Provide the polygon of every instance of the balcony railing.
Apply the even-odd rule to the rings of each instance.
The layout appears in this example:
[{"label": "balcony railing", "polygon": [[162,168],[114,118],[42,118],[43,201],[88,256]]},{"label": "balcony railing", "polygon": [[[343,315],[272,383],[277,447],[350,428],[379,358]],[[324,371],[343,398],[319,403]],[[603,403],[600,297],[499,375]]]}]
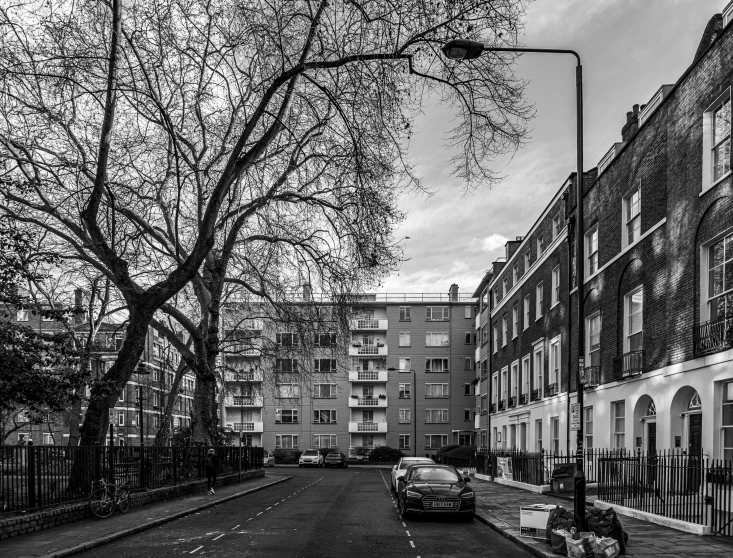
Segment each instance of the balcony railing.
[{"label": "balcony railing", "polygon": [[585,368],[585,376],[584,389],[594,389],[600,385],[601,375],[601,370],[600,366],[590,366]]},{"label": "balcony railing", "polygon": [[509,407],[512,408],[517,406],[517,396],[511,396],[509,400]]},{"label": "balcony railing", "polygon": [[506,400],[500,400],[498,406],[498,410],[501,411],[505,410],[506,408]]},{"label": "balcony railing", "polygon": [[387,422],[349,422],[349,433],[387,433]]},{"label": "balcony railing", "polygon": [[520,396],[520,404],[527,404],[529,401],[529,394],[525,393],[522,393]]},{"label": "balcony railing", "polygon": [[381,345],[376,344],[372,345],[361,345],[353,346],[349,347],[349,352],[350,356],[371,355],[383,356],[387,356],[387,346],[382,344]]},{"label": "balcony railing", "polygon": [[628,352],[614,359],[614,379],[619,380],[640,375],[644,372],[645,364],[645,352],[644,350]]},{"label": "balcony railing", "polygon": [[557,395],[559,391],[558,384],[556,381],[555,383],[549,384],[548,389],[548,395],[551,396]]},{"label": "balcony railing", "polygon": [[539,389],[533,389],[531,392],[531,401],[537,401],[541,399],[541,390]]},{"label": "balcony railing", "polygon": [[693,327],[693,346],[694,352],[696,355],[717,352],[729,349],[733,346],[733,316],[722,316]]},{"label": "balcony railing", "polygon": [[388,382],[388,370],[353,370],[349,372],[349,381],[355,382]]},{"label": "balcony railing", "polygon": [[350,326],[352,330],[388,330],[388,319],[356,319],[350,321]]},{"label": "balcony railing", "polygon": [[263,433],[263,422],[246,422],[244,423],[233,423],[233,432],[244,432]]},{"label": "balcony railing", "polygon": [[349,407],[387,407],[387,397],[353,397],[353,396],[349,398]]}]

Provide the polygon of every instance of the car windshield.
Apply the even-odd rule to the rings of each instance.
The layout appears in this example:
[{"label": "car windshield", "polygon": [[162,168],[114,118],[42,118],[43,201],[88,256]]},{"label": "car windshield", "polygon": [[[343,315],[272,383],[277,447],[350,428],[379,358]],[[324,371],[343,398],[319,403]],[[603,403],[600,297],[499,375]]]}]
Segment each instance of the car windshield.
[{"label": "car windshield", "polygon": [[461,482],[461,480],[454,470],[445,468],[421,467],[412,470],[410,480],[415,481],[427,481],[448,482],[452,483]]},{"label": "car windshield", "polygon": [[404,469],[405,468],[410,465],[422,463],[434,463],[433,460],[429,459],[412,459],[410,460],[403,460],[400,465],[400,468]]},{"label": "car windshield", "polygon": [[314,456],[318,455],[318,452],[315,450],[306,450],[303,454],[303,456]]}]

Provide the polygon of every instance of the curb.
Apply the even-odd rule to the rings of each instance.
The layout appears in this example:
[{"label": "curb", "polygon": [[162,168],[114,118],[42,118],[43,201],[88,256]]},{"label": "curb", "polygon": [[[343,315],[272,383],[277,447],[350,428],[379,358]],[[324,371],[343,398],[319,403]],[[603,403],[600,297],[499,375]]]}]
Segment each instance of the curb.
[{"label": "curb", "polygon": [[133,534],[141,532],[175,520],[237,498],[241,497],[290,480],[293,477],[288,477],[274,481],[270,483],[212,501],[206,503],[193,508],[175,513],[169,516],[156,519],[147,523],[112,533],[103,537],[44,555],[39,558],[61,558],[69,556],[98,547]]},{"label": "curb", "polygon": [[518,545],[531,554],[539,558],[557,558],[559,555],[544,550],[541,546],[546,546],[546,543],[535,542],[531,542],[525,538],[517,536],[496,524],[486,516],[478,512],[474,512],[474,517],[504,537]]}]

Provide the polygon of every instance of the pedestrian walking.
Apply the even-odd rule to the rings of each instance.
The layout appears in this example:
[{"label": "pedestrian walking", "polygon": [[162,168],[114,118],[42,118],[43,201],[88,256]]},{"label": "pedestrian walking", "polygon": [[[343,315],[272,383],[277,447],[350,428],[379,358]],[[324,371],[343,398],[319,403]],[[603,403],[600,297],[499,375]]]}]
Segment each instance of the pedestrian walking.
[{"label": "pedestrian walking", "polygon": [[218,458],[213,448],[210,448],[207,453],[205,461],[205,469],[207,477],[208,494],[212,495],[215,493],[214,490],[218,468]]}]

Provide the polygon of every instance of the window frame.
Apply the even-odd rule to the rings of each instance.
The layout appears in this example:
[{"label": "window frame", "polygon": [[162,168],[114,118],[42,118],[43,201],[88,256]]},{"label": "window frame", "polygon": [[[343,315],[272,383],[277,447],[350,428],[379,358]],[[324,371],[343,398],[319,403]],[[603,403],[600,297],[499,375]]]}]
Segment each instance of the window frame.
[{"label": "window frame", "polygon": [[[276,434],[275,449],[299,449],[299,434]],[[286,437],[290,439],[290,446],[285,448],[282,444],[282,440]]]},{"label": "window frame", "polygon": [[398,399],[412,399],[411,390],[411,382],[398,382]]},{"label": "window frame", "polygon": [[[313,424],[337,424],[337,409],[313,409]],[[321,413],[329,413],[328,419],[330,420],[325,421],[321,420]]]},{"label": "window frame", "polygon": [[512,271],[513,285],[516,286],[518,282],[520,276],[519,273],[519,263],[516,261],[513,265]]},{"label": "window frame", "polygon": [[540,281],[537,285],[535,289],[536,298],[535,303],[535,312],[536,316],[535,321],[540,320],[543,316],[544,294],[544,282]]},{"label": "window frame", "polygon": [[[622,209],[621,213],[622,217],[622,248],[625,249],[639,241],[642,234],[641,229],[641,205],[642,201],[641,190],[641,182],[640,180],[622,197]],[[635,194],[638,194],[637,212],[629,219],[630,211],[632,207],[632,200]],[[629,235],[629,226],[635,221],[638,227],[634,226],[633,230],[637,231],[636,236],[630,240]]]},{"label": "window frame", "polygon": [[527,294],[523,299],[524,309],[523,307],[524,313],[524,317],[523,330],[528,329],[531,322],[531,295]]},{"label": "window frame", "polygon": [[411,424],[411,409],[399,409],[398,416],[398,424]]},{"label": "window frame", "polygon": [[[540,343],[533,348],[532,355],[532,383],[533,389],[539,390],[539,399],[542,399],[544,395],[544,346]],[[539,368],[537,365],[539,361]]]},{"label": "window frame", "polygon": [[[411,348],[411,331],[400,331],[398,341],[398,347]],[[406,343],[404,342],[406,338]]]},{"label": "window frame", "polygon": [[[426,357],[426,361],[425,370],[426,373],[448,373],[450,369],[450,365],[449,358],[445,357]],[[441,364],[440,370],[434,370],[434,361],[444,361]]]},{"label": "window frame", "polygon": [[551,275],[551,284],[552,288],[551,295],[551,309],[558,305],[560,302],[560,265],[556,265],[552,270]]},{"label": "window frame", "polygon": [[596,224],[588,230],[584,236],[585,246],[585,277],[587,278],[593,275],[599,271],[599,229],[598,224]]},{"label": "window frame", "polygon": [[[449,410],[443,408],[439,409],[427,408],[425,410],[425,424],[446,424],[450,422]],[[433,413],[438,415],[439,420],[433,420]]]},{"label": "window frame", "polygon": [[[586,347],[586,366],[600,366],[600,343],[602,324],[600,311],[597,311],[586,318],[586,329],[585,327],[586,341],[585,345]],[[598,339],[597,349],[593,350],[592,337],[593,335],[597,335]],[[598,364],[594,365],[593,363],[593,354],[598,353]],[[598,322],[597,331],[593,331],[592,324],[597,319]]]},{"label": "window frame", "polygon": [[21,323],[29,322],[30,313],[28,309],[26,309],[20,308],[16,310],[16,317],[15,321],[18,322],[23,322]]},{"label": "window frame", "polygon": [[729,149],[733,153],[733,135],[732,131],[733,125],[733,121],[729,126],[728,135],[715,144],[714,141],[714,113],[727,103],[732,108],[728,109],[733,112],[733,102],[731,92],[732,87],[729,87],[715,99],[703,113],[703,153],[702,176],[702,193],[714,187],[732,174],[733,169],[729,160],[729,169],[719,177],[715,179],[714,168],[715,160],[714,151],[717,147],[725,143],[727,138],[730,146]]},{"label": "window frame", "polygon": [[519,305],[516,301],[512,308],[512,319],[513,323],[512,334],[512,339],[516,339],[518,337],[518,333],[520,329],[519,318]]},{"label": "window frame", "polygon": [[[626,447],[625,435],[626,431],[626,412],[625,400],[611,401],[611,440],[613,449],[621,449]],[[622,420],[623,431],[618,431],[618,420]],[[622,409],[624,414],[622,416],[618,416],[618,411],[620,407]]]},{"label": "window frame", "polygon": [[410,434],[399,434],[398,441],[398,449],[407,449],[407,450],[411,449],[410,441]]},{"label": "window frame", "polygon": [[554,384],[558,384],[558,394],[559,392],[559,386],[562,373],[562,361],[561,336],[559,335],[549,341],[549,361],[550,369],[548,372],[548,381],[550,385]]},{"label": "window frame", "polygon": [[585,449],[593,449],[593,405],[584,407],[583,413],[583,418],[585,445]]},{"label": "window frame", "polygon": [[[426,306],[426,321],[450,321],[450,306]],[[441,317],[437,318],[433,316],[436,309],[440,309]]]},{"label": "window frame", "polygon": [[[275,409],[275,424],[300,424],[299,419],[299,408],[285,408],[279,407]],[[284,414],[283,413],[284,411],[289,413],[290,421],[283,421]]]},{"label": "window frame", "polygon": [[502,317],[502,347],[506,347],[508,343],[509,334],[508,327],[508,318],[506,313]]},{"label": "window frame", "polygon": [[537,260],[538,260],[544,255],[546,247],[545,248],[544,241],[544,235],[540,234],[536,239]]},{"label": "window frame", "polygon": [[531,389],[531,354],[526,354],[521,358],[520,373],[521,379],[520,394],[529,396]]},{"label": "window frame", "polygon": [[[643,285],[639,285],[624,296],[623,333],[624,333],[623,344],[624,354],[632,351],[631,346],[631,337],[638,334],[641,334],[641,341],[640,348],[634,349],[632,350],[643,350],[644,344],[644,337],[643,333],[644,329],[644,290]],[[642,315],[640,321],[641,327],[639,331],[631,333],[631,324],[632,320],[631,311],[631,306],[633,298],[640,291],[642,296],[641,303],[641,310],[638,312]]]},{"label": "window frame", "polygon": [[524,267],[525,265],[524,274],[528,272],[531,267],[531,254],[529,248],[528,248],[524,255]]},{"label": "window frame", "polygon": [[[425,332],[425,347],[450,347],[450,336],[449,332]],[[441,339],[445,339],[439,343],[441,344],[433,344],[434,339],[433,336],[441,336]]]},{"label": "window frame", "polygon": [[411,306],[400,306],[399,309],[399,321],[402,322],[407,322],[411,321]]},{"label": "window frame", "polygon": [[560,420],[559,416],[555,416],[550,418],[550,434],[551,450],[554,455],[558,455],[560,450]]},{"label": "window frame", "polygon": [[[445,399],[450,397],[450,383],[434,383],[425,383],[425,399]],[[439,396],[432,393],[433,391],[438,391],[440,392]],[[436,386],[440,386],[440,388],[436,390],[432,390]]]}]

